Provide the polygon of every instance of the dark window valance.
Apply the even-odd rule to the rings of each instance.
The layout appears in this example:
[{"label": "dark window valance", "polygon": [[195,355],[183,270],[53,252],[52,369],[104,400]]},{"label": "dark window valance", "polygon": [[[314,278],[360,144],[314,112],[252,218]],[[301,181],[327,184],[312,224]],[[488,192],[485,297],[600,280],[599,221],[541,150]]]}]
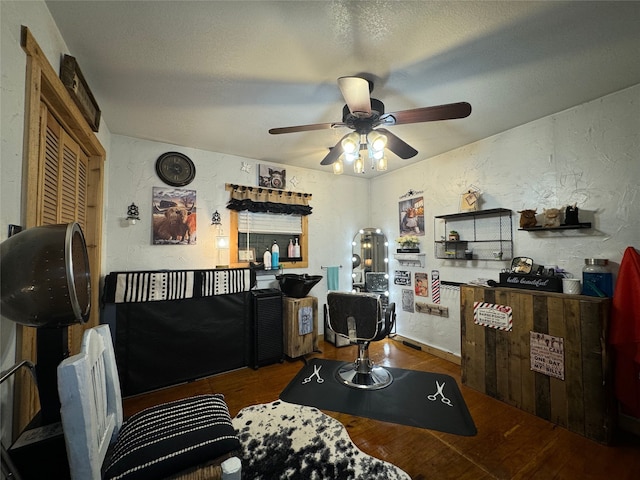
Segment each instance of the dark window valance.
[{"label": "dark window valance", "polygon": [[226,184],[226,189],[230,191],[230,199],[226,208],[237,211],[244,211],[281,214],[287,214],[308,215],[312,213],[312,207],[308,205],[312,197],[311,194],[258,187],[245,186],[230,184]]}]

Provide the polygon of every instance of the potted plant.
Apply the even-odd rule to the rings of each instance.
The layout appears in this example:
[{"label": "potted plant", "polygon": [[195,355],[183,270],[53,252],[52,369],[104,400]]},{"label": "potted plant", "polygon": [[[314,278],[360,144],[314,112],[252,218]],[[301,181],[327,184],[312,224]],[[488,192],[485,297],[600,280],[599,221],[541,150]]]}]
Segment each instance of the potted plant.
[{"label": "potted plant", "polygon": [[417,236],[413,235],[403,235],[405,236],[398,237],[396,241],[401,247],[396,251],[399,253],[419,253],[419,240]]},{"label": "potted plant", "polygon": [[448,237],[449,241],[459,241],[460,239],[459,234],[457,231],[453,230],[451,230]]}]

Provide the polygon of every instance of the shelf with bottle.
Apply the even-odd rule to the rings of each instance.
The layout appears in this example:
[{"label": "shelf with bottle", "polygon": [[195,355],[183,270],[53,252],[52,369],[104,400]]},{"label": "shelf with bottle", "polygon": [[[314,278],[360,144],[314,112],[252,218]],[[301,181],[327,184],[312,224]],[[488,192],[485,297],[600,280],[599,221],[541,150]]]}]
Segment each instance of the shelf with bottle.
[{"label": "shelf with bottle", "polygon": [[439,240],[434,241],[434,256],[439,259],[460,260],[485,260],[500,261],[511,258],[513,254],[512,213],[510,209],[496,208],[493,209],[436,216],[434,218],[434,232],[439,230],[444,233]]}]

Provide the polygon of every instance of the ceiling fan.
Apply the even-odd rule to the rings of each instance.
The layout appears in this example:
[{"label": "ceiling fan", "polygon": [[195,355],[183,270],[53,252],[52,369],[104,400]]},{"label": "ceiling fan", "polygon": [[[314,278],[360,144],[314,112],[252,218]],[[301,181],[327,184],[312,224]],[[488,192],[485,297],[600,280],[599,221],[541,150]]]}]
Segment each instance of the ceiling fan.
[{"label": "ceiling fan", "polygon": [[321,165],[330,165],[337,161],[341,154],[348,150],[348,143],[357,137],[357,150],[360,150],[360,139],[363,134],[367,136],[374,131],[386,137],[386,148],[403,159],[411,158],[419,152],[385,128],[375,128],[397,125],[462,118],[469,116],[471,112],[471,105],[466,102],[462,102],[412,109],[385,114],[383,102],[369,96],[373,88],[373,83],[364,78],[352,76],[338,77],[338,85],[346,103],[343,109],[342,122],[322,123],[269,129],[269,134],[279,134],[347,127],[354,131],[344,136],[330,151],[321,162]]}]

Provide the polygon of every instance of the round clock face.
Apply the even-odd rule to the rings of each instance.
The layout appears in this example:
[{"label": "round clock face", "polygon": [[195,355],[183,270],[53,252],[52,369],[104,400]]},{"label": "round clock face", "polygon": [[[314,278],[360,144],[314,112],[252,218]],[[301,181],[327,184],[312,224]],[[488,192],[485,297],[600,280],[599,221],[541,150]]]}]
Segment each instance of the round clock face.
[{"label": "round clock face", "polygon": [[161,180],[165,183],[172,186],[184,186],[192,182],[195,177],[196,170],[193,162],[190,158],[183,154],[178,152],[167,152],[159,157],[156,162],[156,171]]}]

